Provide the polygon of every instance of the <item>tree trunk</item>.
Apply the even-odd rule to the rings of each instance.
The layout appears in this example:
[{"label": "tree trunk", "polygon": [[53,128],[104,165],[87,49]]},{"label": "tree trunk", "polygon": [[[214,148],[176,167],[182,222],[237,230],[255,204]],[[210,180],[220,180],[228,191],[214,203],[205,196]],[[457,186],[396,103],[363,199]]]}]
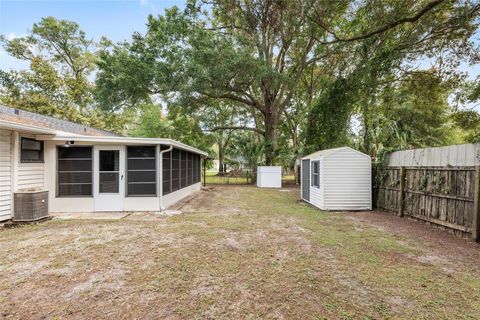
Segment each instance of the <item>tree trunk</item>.
[{"label": "tree trunk", "polygon": [[298,149],[298,131],[297,133],[298,126],[299,125],[295,124],[292,129],[292,145],[295,151],[295,153]]},{"label": "tree trunk", "polygon": [[369,155],[370,153],[370,146],[371,142],[370,135],[371,133],[370,128],[371,130],[370,123],[370,114],[369,110],[368,101],[363,108],[363,152],[364,152]]},{"label": "tree trunk", "polygon": [[276,157],[277,147],[277,119],[273,112],[268,112],[265,116],[265,131],[264,136],[266,145],[265,146],[265,157],[266,165],[269,166],[273,165]]},{"label": "tree trunk", "polygon": [[224,165],[225,151],[224,147],[222,143],[220,143],[218,144],[219,152],[219,175],[223,176],[224,174],[225,176],[225,167]]}]

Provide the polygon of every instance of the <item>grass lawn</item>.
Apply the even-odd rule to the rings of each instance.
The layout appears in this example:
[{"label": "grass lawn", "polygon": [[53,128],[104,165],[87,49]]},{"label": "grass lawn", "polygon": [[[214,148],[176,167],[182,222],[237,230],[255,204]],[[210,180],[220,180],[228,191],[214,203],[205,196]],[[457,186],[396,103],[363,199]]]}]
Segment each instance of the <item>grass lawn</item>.
[{"label": "grass lawn", "polygon": [[268,190],[245,186],[218,187],[210,191],[203,191],[181,208],[184,214],[167,217],[132,216],[117,221],[79,220],[62,221],[58,220],[0,231],[0,318],[27,319],[93,319],[102,318],[125,319],[191,319],[257,319],[261,318],[282,319],[480,319],[480,246],[418,223],[380,213],[325,213],[297,201],[299,189]]}]

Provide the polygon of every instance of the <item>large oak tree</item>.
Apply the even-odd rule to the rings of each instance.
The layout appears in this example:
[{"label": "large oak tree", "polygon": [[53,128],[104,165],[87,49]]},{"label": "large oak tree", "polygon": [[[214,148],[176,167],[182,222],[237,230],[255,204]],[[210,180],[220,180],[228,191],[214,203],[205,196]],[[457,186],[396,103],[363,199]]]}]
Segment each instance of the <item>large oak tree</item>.
[{"label": "large oak tree", "polygon": [[[271,165],[277,157],[279,124],[294,105],[292,101],[305,74],[311,67],[328,66],[338,59],[344,59],[342,76],[348,76],[356,69],[347,64],[353,52],[365,41],[399,28],[405,28],[404,32],[416,33],[417,37],[428,43],[433,30],[436,35],[454,26],[456,33],[468,32],[469,23],[478,12],[478,4],[440,0],[411,1],[383,0],[352,1],[348,0],[330,1],[308,0],[217,0],[212,2],[202,1],[189,1],[184,12],[174,7],[158,17],[149,16],[146,35],[134,34],[131,43],[123,43],[103,52],[97,81],[99,99],[111,109],[134,107],[143,101],[159,96],[166,101],[182,105],[188,110],[200,106],[208,99],[224,100],[236,103],[250,120],[245,126],[223,128],[248,130],[258,133],[264,138],[266,164]],[[388,37],[381,41],[390,41]]]}]

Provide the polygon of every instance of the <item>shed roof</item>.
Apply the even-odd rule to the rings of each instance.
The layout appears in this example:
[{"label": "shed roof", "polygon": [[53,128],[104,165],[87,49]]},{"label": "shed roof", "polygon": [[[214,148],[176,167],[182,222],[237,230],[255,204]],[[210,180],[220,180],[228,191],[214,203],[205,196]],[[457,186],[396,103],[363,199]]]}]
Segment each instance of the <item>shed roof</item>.
[{"label": "shed roof", "polygon": [[346,147],[341,147],[329,149],[321,150],[308,155],[302,158],[303,159],[319,158],[331,155],[340,151],[345,150],[351,151],[362,155],[368,157],[370,157],[369,156],[359,151],[349,147],[344,146]]}]

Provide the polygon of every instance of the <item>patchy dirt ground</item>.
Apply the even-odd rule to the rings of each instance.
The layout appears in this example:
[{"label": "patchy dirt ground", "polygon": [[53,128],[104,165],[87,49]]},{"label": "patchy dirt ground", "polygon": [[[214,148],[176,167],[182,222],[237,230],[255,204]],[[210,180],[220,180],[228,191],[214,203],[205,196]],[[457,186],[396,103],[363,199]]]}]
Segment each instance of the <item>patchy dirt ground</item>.
[{"label": "patchy dirt ground", "polygon": [[149,218],[136,215],[113,221],[87,220],[55,220],[44,223],[0,231],[0,318],[15,319],[191,319],[246,319],[266,318],[279,319],[369,319],[392,318],[405,319],[480,318],[480,245],[461,239],[427,226],[381,213],[325,213],[298,201],[298,189],[262,190],[252,187],[216,187],[211,191],[204,191],[188,202],[178,206],[184,214]]}]

